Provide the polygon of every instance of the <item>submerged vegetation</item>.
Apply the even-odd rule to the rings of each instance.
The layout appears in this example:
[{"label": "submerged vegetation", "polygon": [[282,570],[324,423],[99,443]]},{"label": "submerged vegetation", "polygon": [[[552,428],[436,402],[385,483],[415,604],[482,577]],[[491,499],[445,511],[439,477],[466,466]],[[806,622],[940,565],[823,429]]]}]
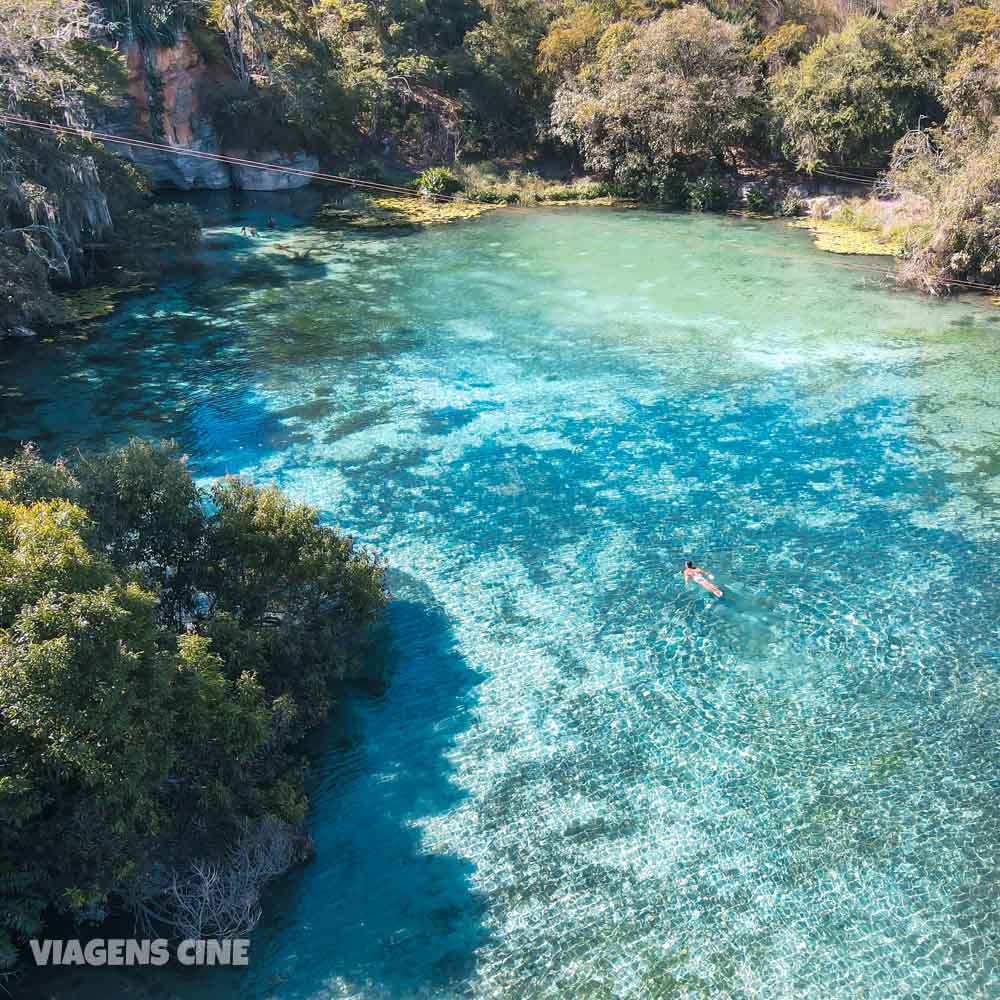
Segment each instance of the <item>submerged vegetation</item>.
[{"label": "submerged vegetation", "polygon": [[300,831],[306,805],[297,740],[326,714],[338,679],[358,673],[358,646],[386,603],[383,563],[281,493],[234,477],[216,482],[207,493],[196,486],[176,447],[135,442],[109,452],[48,464],[31,448],[0,464],[0,806],[5,819],[0,830],[0,969],[11,967],[25,938],[39,934],[48,915],[95,920],[117,905],[151,931],[194,938],[253,926],[262,884],[303,856],[308,846]]}]

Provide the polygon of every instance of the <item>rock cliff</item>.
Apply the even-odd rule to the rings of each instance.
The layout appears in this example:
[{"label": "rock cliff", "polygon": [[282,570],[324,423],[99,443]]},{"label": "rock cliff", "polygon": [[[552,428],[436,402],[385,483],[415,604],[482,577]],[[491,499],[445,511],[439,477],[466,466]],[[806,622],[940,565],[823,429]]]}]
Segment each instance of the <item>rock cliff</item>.
[{"label": "rock cliff", "polygon": [[303,150],[280,150],[246,144],[239,148],[227,147],[212,121],[212,102],[236,86],[225,67],[211,65],[188,34],[183,33],[171,47],[144,47],[133,41],[125,51],[128,106],[109,112],[104,123],[109,130],[129,138],[149,139],[175,147],[176,153],[114,145],[114,150],[148,171],[156,188],[180,190],[238,188],[256,191],[287,190],[305,186],[309,178],[247,167],[233,166],[210,159],[187,155],[187,151],[227,155],[306,170],[318,170],[318,158]]}]

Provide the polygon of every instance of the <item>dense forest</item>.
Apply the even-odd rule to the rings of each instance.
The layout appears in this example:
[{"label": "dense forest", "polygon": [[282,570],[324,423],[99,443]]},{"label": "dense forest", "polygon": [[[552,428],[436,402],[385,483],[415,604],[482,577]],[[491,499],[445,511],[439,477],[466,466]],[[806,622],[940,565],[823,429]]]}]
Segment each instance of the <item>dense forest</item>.
[{"label": "dense forest", "polygon": [[[767,187],[733,194],[732,177],[768,171],[830,171],[875,182],[874,194],[859,221],[892,233],[899,247],[902,277],[935,292],[963,279],[997,285],[1000,248],[1000,13],[995,7],[936,0],[709,0],[704,5],[638,0],[175,0],[5,0],[0,40],[0,108],[38,119],[89,125],[127,102],[122,55],[128,45],[147,53],[187,38],[219,76],[210,113],[219,135],[253,136],[258,143],[304,149],[365,176],[377,176],[389,159],[397,168],[458,167],[486,159],[526,163],[560,159],[617,195],[681,207],[718,208],[737,202],[757,211],[794,212],[797,206]],[[137,226],[144,232],[143,248],[190,244],[197,239],[197,218],[186,209],[150,204],[148,177],[95,142],[8,126],[0,129],[0,325],[7,329],[66,319],[64,304],[50,288],[86,282],[98,267],[135,248]],[[503,200],[511,191],[476,169],[454,177],[440,171],[437,182],[472,199]]]}]

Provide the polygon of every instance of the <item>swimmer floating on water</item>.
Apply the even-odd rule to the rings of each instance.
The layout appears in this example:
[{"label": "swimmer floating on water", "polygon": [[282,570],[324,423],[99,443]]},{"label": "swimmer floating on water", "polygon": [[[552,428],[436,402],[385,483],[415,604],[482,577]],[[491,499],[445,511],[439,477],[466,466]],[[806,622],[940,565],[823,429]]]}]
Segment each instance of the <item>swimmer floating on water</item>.
[{"label": "swimmer floating on water", "polygon": [[711,582],[713,578],[712,574],[707,574],[702,568],[695,566],[689,559],[683,571],[684,581],[686,583],[692,580],[716,597],[723,598],[723,591]]}]

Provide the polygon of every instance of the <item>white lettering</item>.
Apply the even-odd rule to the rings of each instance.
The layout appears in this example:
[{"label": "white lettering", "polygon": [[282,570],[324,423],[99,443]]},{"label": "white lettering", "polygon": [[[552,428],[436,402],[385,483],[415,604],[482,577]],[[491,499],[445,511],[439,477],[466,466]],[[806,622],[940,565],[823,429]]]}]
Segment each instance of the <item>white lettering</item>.
[{"label": "white lettering", "polygon": [[205,942],[205,964],[209,966],[230,964],[231,950],[231,942],[227,940],[210,939]]},{"label": "white lettering", "polygon": [[53,946],[51,938],[40,941],[32,938],[29,942],[36,966],[48,965]]},{"label": "white lettering", "polygon": [[87,965],[94,966],[106,965],[106,953],[105,942],[100,939],[93,939],[87,943],[83,950],[84,961]]},{"label": "white lettering", "polygon": [[69,965],[85,965],[85,956],[79,940],[73,939],[64,942],[62,954],[60,960],[60,964]]},{"label": "white lettering", "polygon": [[[94,939],[83,943],[78,939],[30,939],[29,944],[35,965],[142,966],[150,965],[163,966],[172,958],[169,940],[165,939]],[[229,939],[205,941],[192,939],[181,943],[177,951],[177,960],[186,965],[215,965],[248,964],[245,957],[249,941],[233,942]]]},{"label": "white lettering", "polygon": [[150,964],[157,966],[165,965],[170,960],[169,942],[165,939],[156,939],[151,943],[150,954]]},{"label": "white lettering", "polygon": [[198,964],[199,960],[198,952],[199,946],[203,943],[195,940],[186,940],[181,942],[177,949],[177,958],[180,963],[184,965],[193,965]]}]

